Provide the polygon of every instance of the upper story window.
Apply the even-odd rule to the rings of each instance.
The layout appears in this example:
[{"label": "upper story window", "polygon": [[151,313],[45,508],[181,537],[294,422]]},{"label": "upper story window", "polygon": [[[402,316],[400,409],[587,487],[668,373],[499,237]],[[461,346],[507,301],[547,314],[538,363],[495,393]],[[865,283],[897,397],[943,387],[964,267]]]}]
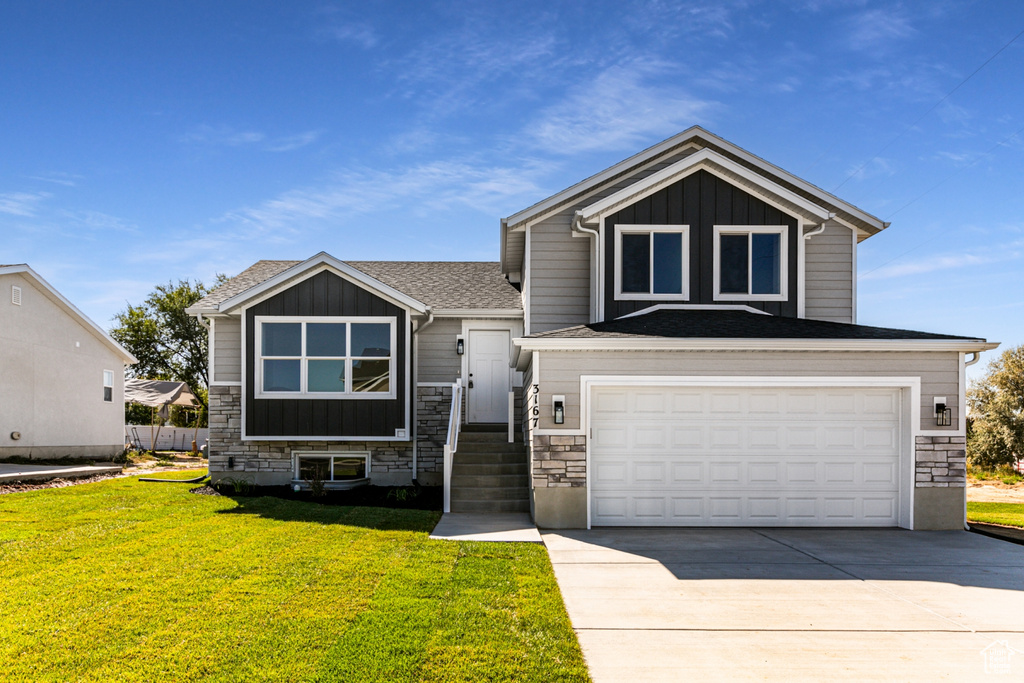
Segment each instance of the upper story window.
[{"label": "upper story window", "polygon": [[113,402],[113,397],[114,373],[115,372],[107,370],[103,370],[103,402]]},{"label": "upper story window", "polygon": [[616,225],[616,297],[622,299],[688,299],[689,227],[685,225]]},{"label": "upper story window", "polygon": [[292,398],[308,397],[329,398],[394,398],[396,318],[352,318],[320,317],[308,319],[273,317],[256,317],[256,342],[258,350],[255,376],[257,397]]},{"label": "upper story window", "polygon": [[714,260],[715,300],[744,300],[783,301],[787,299],[787,256],[785,247],[788,230],[787,226],[714,226]]}]

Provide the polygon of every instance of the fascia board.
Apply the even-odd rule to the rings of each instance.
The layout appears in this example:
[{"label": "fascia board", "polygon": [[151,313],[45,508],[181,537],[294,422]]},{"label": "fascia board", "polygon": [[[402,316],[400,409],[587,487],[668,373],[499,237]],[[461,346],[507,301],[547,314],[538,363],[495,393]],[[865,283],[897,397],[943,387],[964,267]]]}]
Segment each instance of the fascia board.
[{"label": "fascia board", "polygon": [[618,350],[625,351],[672,350],[829,351],[916,351],[923,352],[976,351],[980,352],[997,348],[1000,344],[978,340],[894,340],[766,339],[709,338],[689,339],[638,339],[632,338],[588,339],[555,338],[543,339],[515,338],[512,343],[528,351],[547,350],[560,351]]},{"label": "fascia board", "polygon": [[823,221],[828,219],[830,212],[826,209],[785,188],[771,180],[757,174],[710,149],[705,148],[585,208],[581,211],[583,223],[594,224],[603,216],[612,213],[623,205],[637,201],[656,192],[681,177],[713,164],[741,177],[772,194],[801,209],[810,215]]},{"label": "fascia board", "polygon": [[320,266],[325,266],[350,279],[361,284],[401,306],[419,313],[426,313],[428,309],[427,305],[377,280],[328,254],[322,252],[307,260],[293,266],[265,281],[220,303],[217,312],[228,312],[245,304],[265,293],[274,290],[281,285],[287,283]]},{"label": "fascia board", "polygon": [[104,330],[87,316],[30,267],[24,264],[0,267],[0,275],[9,274],[20,274],[27,277],[40,287],[45,296],[71,316],[75,318],[88,330],[119,355],[129,364],[134,364],[139,361],[126,349],[115,340]]},{"label": "fascia board", "polygon": [[524,317],[524,313],[522,309],[433,309],[434,317],[449,318],[513,318],[520,319]]}]

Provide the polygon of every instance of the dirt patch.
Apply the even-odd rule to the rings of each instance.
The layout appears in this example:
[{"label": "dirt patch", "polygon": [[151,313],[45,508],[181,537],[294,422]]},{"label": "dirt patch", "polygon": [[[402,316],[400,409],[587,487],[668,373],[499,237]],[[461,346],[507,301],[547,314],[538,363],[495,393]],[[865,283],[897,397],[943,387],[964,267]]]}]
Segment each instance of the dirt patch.
[{"label": "dirt patch", "polygon": [[991,480],[968,480],[966,494],[968,502],[1018,503],[1024,503],[1024,484],[1005,484],[999,481]]}]

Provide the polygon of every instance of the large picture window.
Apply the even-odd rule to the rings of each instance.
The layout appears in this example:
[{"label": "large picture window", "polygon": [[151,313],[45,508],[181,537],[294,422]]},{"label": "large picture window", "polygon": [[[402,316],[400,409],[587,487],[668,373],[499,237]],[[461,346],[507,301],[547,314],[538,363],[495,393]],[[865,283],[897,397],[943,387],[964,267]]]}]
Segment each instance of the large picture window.
[{"label": "large picture window", "polygon": [[688,298],[689,228],[683,225],[616,225],[616,297],[622,299],[668,299],[679,300]]},{"label": "large picture window", "polygon": [[257,357],[256,382],[258,396],[269,397],[311,396],[341,398],[367,397],[376,398],[392,398],[395,366],[396,322],[395,318],[326,318],[306,319],[258,317],[256,333]]},{"label": "large picture window", "polygon": [[715,250],[715,300],[783,300],[787,298],[786,275],[787,269],[786,246],[787,226],[714,226]]}]

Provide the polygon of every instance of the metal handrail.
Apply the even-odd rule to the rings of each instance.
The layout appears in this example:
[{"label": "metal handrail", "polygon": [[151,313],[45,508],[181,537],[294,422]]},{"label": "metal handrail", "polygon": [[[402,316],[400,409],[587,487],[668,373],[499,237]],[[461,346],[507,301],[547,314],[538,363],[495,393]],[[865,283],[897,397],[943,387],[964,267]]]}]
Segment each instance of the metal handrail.
[{"label": "metal handrail", "polygon": [[451,500],[451,481],[453,457],[458,447],[458,439],[461,426],[462,396],[463,389],[461,379],[458,379],[452,386],[452,399],[447,436],[443,451],[443,512],[449,513]]}]

